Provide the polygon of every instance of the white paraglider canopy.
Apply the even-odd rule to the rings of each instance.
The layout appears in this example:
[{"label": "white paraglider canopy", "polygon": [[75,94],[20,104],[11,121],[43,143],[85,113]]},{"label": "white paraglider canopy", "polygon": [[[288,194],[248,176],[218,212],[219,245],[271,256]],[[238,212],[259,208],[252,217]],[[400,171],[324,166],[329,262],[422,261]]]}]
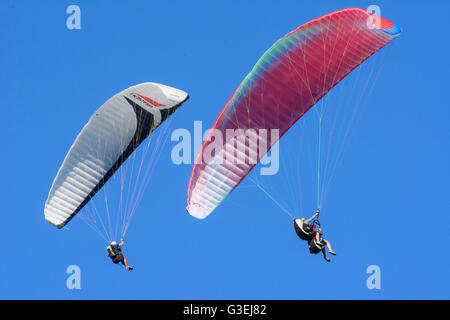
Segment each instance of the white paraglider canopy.
[{"label": "white paraglider canopy", "polygon": [[164,85],[150,82],[133,86],[113,96],[97,110],[84,127],[72,145],[55,178],[47,199],[44,210],[46,220],[58,228],[65,226],[91,199],[105,184],[109,179],[147,136],[161,124],[189,98],[186,92]]}]

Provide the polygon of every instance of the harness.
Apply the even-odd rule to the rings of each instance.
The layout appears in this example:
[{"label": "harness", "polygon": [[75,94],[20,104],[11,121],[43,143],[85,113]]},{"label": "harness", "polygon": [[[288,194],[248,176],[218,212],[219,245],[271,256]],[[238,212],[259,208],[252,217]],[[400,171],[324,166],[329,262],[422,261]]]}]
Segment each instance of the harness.
[{"label": "harness", "polygon": [[315,238],[312,238],[309,243],[310,249],[310,253],[315,254],[319,253],[325,246],[326,245],[321,242],[317,242]]},{"label": "harness", "polygon": [[320,212],[312,222],[312,224],[317,224],[320,229],[321,227],[321,225],[319,220]]},{"label": "harness", "polygon": [[[322,241],[318,242],[316,241],[315,236],[310,242],[310,252],[315,254],[320,252],[325,246],[325,245]],[[319,215],[321,214],[318,214],[316,218],[313,220],[311,224],[315,224],[319,227],[317,228],[321,228],[321,225],[319,219]],[[320,236],[322,236],[321,234]]]},{"label": "harness", "polygon": [[114,250],[114,249],[111,245],[107,247],[107,250],[109,254],[110,252],[110,256],[113,257],[117,255],[116,250]]},{"label": "harness", "polygon": [[318,228],[322,228],[319,219],[319,213],[315,218],[314,220],[307,224],[304,218],[300,219],[294,219],[294,228],[298,236],[303,240],[310,241],[314,236],[314,229]]}]

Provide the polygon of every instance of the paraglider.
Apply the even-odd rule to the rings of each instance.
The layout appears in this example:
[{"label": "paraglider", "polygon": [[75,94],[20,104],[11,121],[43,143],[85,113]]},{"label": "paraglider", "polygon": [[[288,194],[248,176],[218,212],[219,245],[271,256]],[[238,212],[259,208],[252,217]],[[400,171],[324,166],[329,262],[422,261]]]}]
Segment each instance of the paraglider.
[{"label": "paraglider", "polygon": [[121,242],[118,244],[114,241],[113,240],[107,248],[107,256],[111,258],[112,262],[115,264],[122,263],[125,267],[127,271],[129,271],[133,270],[133,267],[129,266],[126,259],[123,254],[121,247],[122,246],[124,245],[124,241],[121,237]]},{"label": "paraglider", "polygon": [[[288,33],[265,52],[239,86],[225,105],[215,121],[196,158],[188,185],[186,207],[187,212],[196,218],[203,219],[210,215],[244,179],[256,165],[287,131],[336,85],[359,65],[393,40],[401,33],[401,28],[390,21],[359,8],[350,8],[333,12],[311,21]],[[314,236],[310,247],[315,251],[315,245],[322,245],[319,250],[323,249],[327,244]],[[229,132],[233,132],[233,139],[217,138],[228,136]],[[259,135],[260,132],[268,132],[276,134]]]},{"label": "paraglider", "polygon": [[325,248],[326,246],[330,254],[335,255],[336,255],[331,246],[330,242],[326,240],[322,237],[323,233],[321,228],[317,228],[319,229],[314,230],[314,236],[308,243],[309,250],[311,254],[317,254],[322,251],[323,257],[327,262],[328,262],[332,261],[327,257]]},{"label": "paraglider", "polygon": [[307,241],[310,253],[315,254],[322,252],[324,259],[329,262],[330,260],[326,254],[325,248],[326,246],[330,254],[336,255],[331,246],[330,242],[323,238],[323,232],[319,222],[318,217],[320,213],[320,208],[316,210],[313,216],[308,219],[304,218],[296,219],[294,221],[294,229],[299,238],[303,240]]},{"label": "paraglider", "polygon": [[[54,180],[45,204],[44,212],[46,220],[59,229],[63,227],[84,208],[122,165],[135,151],[141,143],[188,99],[188,94],[184,91],[160,84],[148,82],[133,86],[115,95],[103,104],[94,114],[78,135],[66,156]],[[123,205],[124,201],[121,193],[117,218],[111,219],[107,203],[105,212],[106,227],[98,216],[91,221],[100,223],[104,231],[102,235],[109,244],[117,235],[120,223],[122,227],[120,236],[124,236],[136,207],[136,203]],[[123,241],[117,246],[111,245],[107,251],[115,263],[122,262],[127,266],[126,261],[119,249],[123,245]],[[126,172],[122,172],[119,178],[120,192],[124,193]],[[135,197],[141,196],[143,188],[138,188],[134,185],[133,189]],[[141,167],[136,169],[138,179],[145,175]]]},{"label": "paraglider", "polygon": [[317,209],[314,215],[308,219],[304,218],[296,219],[294,219],[294,229],[299,238],[303,240],[309,241],[314,238],[315,234],[314,230],[315,226],[315,224],[313,223],[318,216],[320,212],[320,209]]}]

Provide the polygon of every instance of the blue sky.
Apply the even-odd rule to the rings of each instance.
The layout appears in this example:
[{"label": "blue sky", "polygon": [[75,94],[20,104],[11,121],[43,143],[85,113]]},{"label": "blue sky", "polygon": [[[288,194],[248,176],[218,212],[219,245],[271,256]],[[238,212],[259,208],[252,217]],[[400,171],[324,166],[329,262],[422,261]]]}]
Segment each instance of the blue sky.
[{"label": "blue sky", "polygon": [[[2,200],[2,220],[0,299],[266,299],[450,299],[449,174],[449,31],[447,15],[450,5],[447,1],[214,1],[126,1],[20,1],[2,1],[0,5],[0,142],[2,146],[0,195]],[[211,126],[223,106],[263,52],[282,36],[307,21],[338,9],[357,6],[366,9],[371,3],[380,6],[383,16],[402,26],[404,31],[391,47],[375,89],[353,134],[326,204],[326,234],[339,254],[330,263],[308,253],[306,246],[293,232],[292,224],[267,197],[256,189],[238,189],[207,219],[200,221],[188,215],[185,210],[187,184],[191,170],[189,165],[175,166],[170,160],[170,143],[162,155],[126,239],[125,255],[136,270],[127,273],[106,259],[104,241],[79,219],[74,219],[67,230],[58,230],[44,220],[43,209],[52,181],[70,145],[94,111],[112,95],[132,85],[148,81],[163,83],[187,91],[191,98],[173,117],[172,127],[192,130],[194,120],[202,120],[205,127]],[[82,30],[67,30],[65,9],[72,4],[80,5],[82,16]],[[68,290],[66,269],[70,264],[81,267],[81,290]],[[370,264],[381,267],[381,290],[368,290],[366,269]]]}]

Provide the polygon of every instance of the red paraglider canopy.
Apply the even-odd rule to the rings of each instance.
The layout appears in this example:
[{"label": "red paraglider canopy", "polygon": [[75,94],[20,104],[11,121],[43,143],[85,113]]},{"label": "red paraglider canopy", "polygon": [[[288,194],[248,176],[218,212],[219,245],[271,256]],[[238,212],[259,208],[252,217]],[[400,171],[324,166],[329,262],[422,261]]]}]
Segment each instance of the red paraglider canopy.
[{"label": "red paraglider canopy", "polygon": [[203,218],[210,214],[245,177],[287,130],[338,83],[353,70],[372,55],[390,42],[401,33],[401,28],[389,21],[360,8],[350,8],[331,13],[309,22],[287,34],[266,51],[240,85],[226,104],[216,120],[196,159],[189,183],[187,197],[187,212],[198,218]]}]

